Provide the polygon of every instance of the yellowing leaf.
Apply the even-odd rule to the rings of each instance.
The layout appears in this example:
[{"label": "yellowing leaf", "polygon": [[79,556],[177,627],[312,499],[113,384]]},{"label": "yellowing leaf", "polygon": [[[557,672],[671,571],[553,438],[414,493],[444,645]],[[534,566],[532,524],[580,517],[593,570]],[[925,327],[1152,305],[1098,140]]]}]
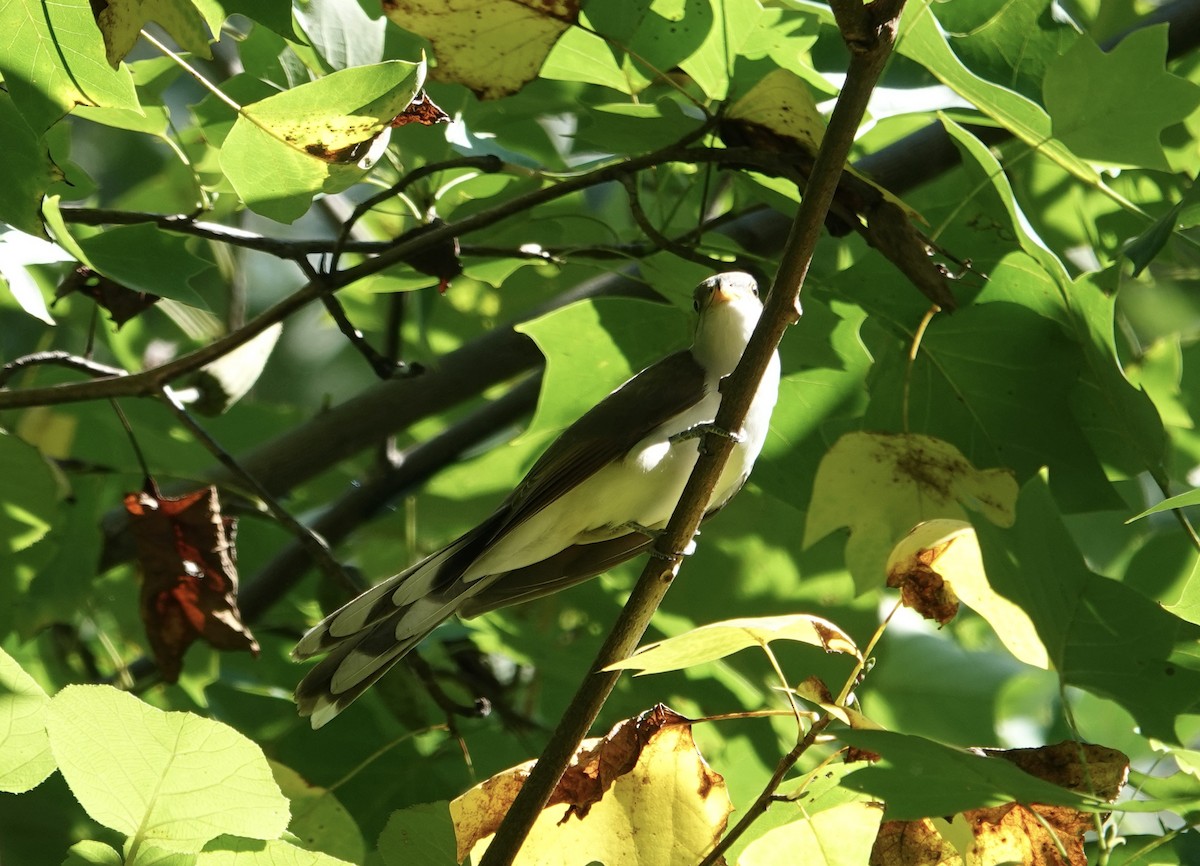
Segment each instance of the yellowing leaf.
[{"label": "yellowing leaf", "polygon": [[[518,854],[514,866],[576,866],[584,862],[646,866],[681,866],[696,863],[721,836],[732,808],[722,777],[710,769],[695,746],[689,721],[661,705],[637,717],[619,722],[604,739],[584,741]],[[531,761],[486,780],[451,803],[461,861],[470,853],[478,859],[528,774]]]},{"label": "yellowing leaf", "polygon": [[384,11],[395,24],[429,40],[433,45],[438,64],[430,72],[434,80],[460,83],[471,89],[482,99],[492,99],[513,93],[534,78],[550,50],[563,32],[578,20],[580,0],[430,0],[383,0]]},{"label": "yellowing leaf", "polygon": [[810,156],[815,156],[825,131],[825,122],[807,85],[797,74],[785,69],[776,69],[765,76],[728,110],[728,120],[752,123],[797,142]]},{"label": "yellowing leaf", "polygon": [[818,468],[804,538],[807,547],[840,527],[849,527],[851,533],[846,545],[846,563],[858,586],[863,589],[879,586],[886,574],[886,565],[892,546],[918,523],[938,518],[967,519],[967,509],[978,511],[1001,527],[1013,524],[1018,487],[1009,469],[978,470],[951,444],[931,437],[913,434],[878,434],[854,432],[842,436],[826,454]]},{"label": "yellowing leaf", "polygon": [[786,863],[804,864],[808,866],[858,866],[867,862],[883,815],[882,804],[862,802],[844,804],[770,830],[747,846],[737,861],[737,866],[774,866]]},{"label": "yellowing leaf", "polygon": [[372,144],[415,98],[424,80],[425,63],[389,62],[338,71],[322,78],[245,106],[221,147],[220,166],[243,200],[258,213],[289,223],[306,212],[315,193],[341,191],[359,180],[366,169],[355,164],[368,155]]},{"label": "yellowing leaf", "polygon": [[609,666],[608,670],[631,669],[637,671],[639,675],[677,670],[720,659],[746,648],[765,645],[774,640],[792,640],[819,647],[828,652],[840,652],[860,657],[852,639],[832,622],[806,613],[771,617],[733,619],[698,627],[678,636],[651,643],[639,648],[632,656]]},{"label": "yellowing leaf", "polygon": [[202,17],[193,4],[187,0],[106,0],[98,0],[102,8],[95,18],[104,38],[107,60],[114,69],[133,47],[143,27],[152,21],[162,27],[183,49],[205,58],[211,58],[208,34]]},{"label": "yellowing leaf", "polygon": [[948,519],[936,519],[918,525],[895,546],[887,562],[888,583],[893,586],[893,576],[906,579],[915,574],[932,574],[948,583],[959,600],[982,616],[1013,655],[1025,663],[1047,670],[1050,666],[1048,654],[1028,614],[1020,607],[994,591],[987,580],[975,531],[968,522]]}]

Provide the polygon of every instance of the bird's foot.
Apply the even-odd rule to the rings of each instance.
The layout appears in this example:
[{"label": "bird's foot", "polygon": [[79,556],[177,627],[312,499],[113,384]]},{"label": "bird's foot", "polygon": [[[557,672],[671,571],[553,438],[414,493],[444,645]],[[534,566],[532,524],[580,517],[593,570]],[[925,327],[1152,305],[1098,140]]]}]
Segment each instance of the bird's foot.
[{"label": "bird's foot", "polygon": [[[696,550],[696,543],[694,537],[679,554],[665,554],[652,545],[647,552],[653,557],[666,560],[672,560],[677,556],[689,556]],[[621,525],[621,527],[656,540],[663,534],[664,529],[652,529],[636,522],[630,521]]]},{"label": "bird's foot", "polygon": [[707,453],[704,442],[704,437],[710,433],[727,439],[736,444],[740,444],[746,440],[746,435],[739,431],[729,431],[710,422],[705,422],[693,426],[670,437],[668,441],[672,444],[694,438],[700,439],[698,447],[701,453]]}]

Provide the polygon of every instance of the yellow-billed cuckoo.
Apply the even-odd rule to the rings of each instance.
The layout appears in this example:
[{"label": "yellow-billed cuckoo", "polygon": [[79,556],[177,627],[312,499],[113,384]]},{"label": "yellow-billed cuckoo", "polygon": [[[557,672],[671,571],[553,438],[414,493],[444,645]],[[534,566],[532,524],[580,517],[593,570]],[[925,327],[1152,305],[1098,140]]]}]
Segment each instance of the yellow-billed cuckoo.
[{"label": "yellow-billed cuckoo", "polygon": [[[709,278],[693,294],[699,316],[692,348],[670,355],[640,372],[568,427],[537,461],[513,493],[478,526],[421,561],[352,600],[309,631],[292,652],[297,660],[328,653],[304,678],[295,691],[300,713],[317,729],[338,714],[444,620],[455,613],[468,617],[554,592],[596,575],[646,550],[669,519],[697,460],[700,435],[712,427],[721,398],[720,386],[739,361],[762,310],[755,281],[747,274],[732,271]],[[706,510],[706,517],[720,509],[742,487],[763,444],[778,391],[779,361],[776,355],[765,374]]]}]

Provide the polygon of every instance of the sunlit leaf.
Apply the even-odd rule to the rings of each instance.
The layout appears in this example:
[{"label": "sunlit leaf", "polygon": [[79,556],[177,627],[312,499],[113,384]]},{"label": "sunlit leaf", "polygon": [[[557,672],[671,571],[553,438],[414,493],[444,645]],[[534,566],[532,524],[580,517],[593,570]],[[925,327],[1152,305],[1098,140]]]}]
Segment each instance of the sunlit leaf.
[{"label": "sunlit leaf", "polygon": [[[619,724],[604,738],[584,742],[523,845],[524,855],[545,866],[578,864],[581,851],[589,858],[606,863],[637,863],[641,866],[666,866],[695,861],[708,851],[723,832],[731,807],[722,777],[709,768],[693,741],[690,721],[660,706]],[[526,764],[488,779],[451,803],[458,841],[458,858],[481,853],[529,772]]]},{"label": "sunlit leaf", "polygon": [[187,713],[159,711],[129,694],[107,686],[67,686],[50,703],[47,726],[54,758],[76,797],[94,820],[126,835],[180,845],[204,843],[226,832],[256,839],[273,839],[282,833],[288,822],[288,805],[274,781],[261,748],[226,725]]},{"label": "sunlit leaf", "polygon": [[433,79],[464,84],[482,98],[491,99],[516,92],[536,75],[545,57],[561,34],[578,19],[579,0],[513,0],[504,4],[483,0],[384,0],[383,7],[388,17],[399,26],[426,38],[433,44],[437,62],[431,72]]},{"label": "sunlit leaf", "polygon": [[883,814],[881,805],[861,802],[844,804],[803,819],[772,829],[747,846],[737,861],[738,866],[770,866],[785,862],[795,862],[820,866],[857,866],[867,861]]},{"label": "sunlit leaf", "polygon": [[846,562],[860,588],[878,586],[886,577],[886,564],[891,547],[918,523],[937,518],[965,519],[967,508],[1003,525],[1011,524],[1018,487],[1008,469],[976,469],[953,445],[928,436],[849,433],[842,437],[826,454],[818,471],[804,535],[805,545],[810,545],[842,526],[851,527],[846,547]]},{"label": "sunlit leaf", "polygon": [[833,623],[813,615],[795,614],[782,616],[738,619],[701,626],[683,634],[641,646],[632,656],[609,666],[609,670],[631,669],[642,675],[682,669],[717,660],[749,647],[764,646],[775,640],[798,641],[826,650],[858,656],[858,651],[852,639]]},{"label": "sunlit leaf", "polygon": [[167,32],[182,49],[206,59],[212,56],[207,32],[202,17],[190,0],[99,0],[96,21],[104,37],[107,60],[115,69],[131,50],[139,38],[141,30],[151,21]]},{"label": "sunlit leaf", "polygon": [[40,784],[56,767],[45,729],[47,708],[50,699],[37,683],[23,670],[12,657],[0,649],[0,791],[17,793],[29,790]]}]

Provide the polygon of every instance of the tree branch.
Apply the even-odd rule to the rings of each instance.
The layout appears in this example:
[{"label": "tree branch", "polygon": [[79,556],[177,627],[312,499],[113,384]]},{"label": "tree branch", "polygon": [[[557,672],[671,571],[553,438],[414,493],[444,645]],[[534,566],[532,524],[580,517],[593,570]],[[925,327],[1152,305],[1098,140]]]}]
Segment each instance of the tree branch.
[{"label": "tree branch", "polygon": [[[734,444],[728,438],[708,433],[701,455],[667,527],[654,546],[660,556],[651,557],[583,683],[575,695],[480,862],[480,866],[505,866],[511,864],[574,754],[618,680],[620,672],[606,670],[610,664],[628,657],[641,639],[683,561],[679,552],[693,539],[712,492]],[[763,375],[787,327],[796,320],[799,293],[866,105],[891,51],[896,22],[904,0],[886,4],[896,17],[876,22],[871,35],[860,28],[845,35],[852,50],[849,70],[821,145],[764,312],[736,369],[726,381],[715,425],[725,430],[740,430]]]}]

